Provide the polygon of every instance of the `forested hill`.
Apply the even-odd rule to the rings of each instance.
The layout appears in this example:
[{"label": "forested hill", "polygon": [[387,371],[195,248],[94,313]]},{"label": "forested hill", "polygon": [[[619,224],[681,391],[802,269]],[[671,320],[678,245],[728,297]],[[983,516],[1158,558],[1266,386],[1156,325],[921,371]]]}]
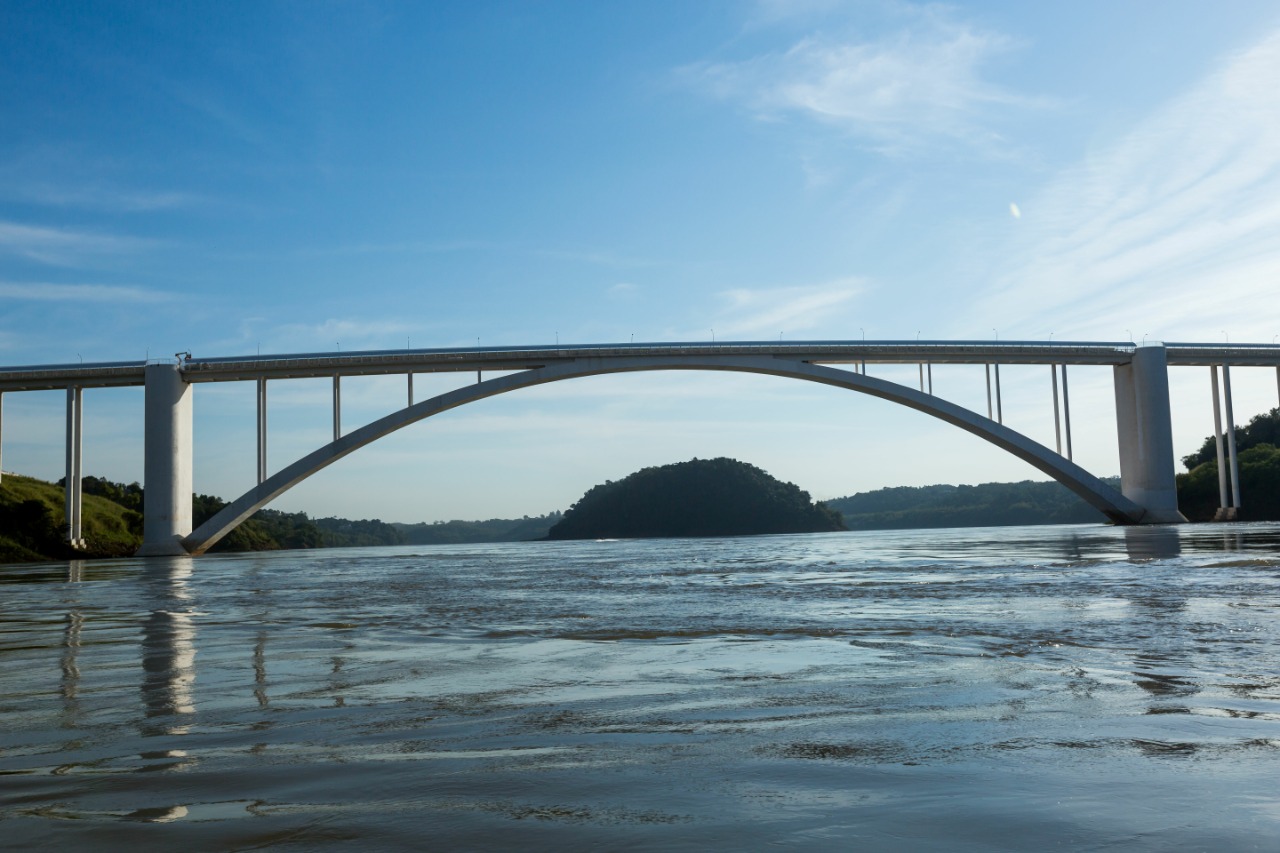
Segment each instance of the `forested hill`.
[{"label": "forested hill", "polygon": [[[1242,504],[1238,516],[1239,520],[1280,520],[1280,408],[1254,416],[1246,426],[1236,428],[1236,435]],[[1220,501],[1219,492],[1216,440],[1210,435],[1197,452],[1183,458],[1188,473],[1178,475],[1179,508],[1190,521],[1207,521],[1212,519]]]},{"label": "forested hill", "polygon": [[[0,562],[10,562],[132,555],[142,542],[143,489],[136,483],[122,484],[92,476],[84,478],[83,527],[86,549],[73,551],[65,543],[64,491],[62,481],[56,484],[6,473],[0,483]],[[307,514],[261,509],[212,548],[213,552],[400,544],[406,542],[402,534],[392,526],[377,520],[353,520],[337,518],[311,519]],[[193,522],[197,526],[226,505],[225,501],[209,495],[193,495]]]},{"label": "forested hill", "polygon": [[[925,528],[1085,523],[1106,521],[1102,514],[1057,482],[1022,481],[1014,483],[990,483],[978,485],[941,485],[885,488],[826,501],[827,506],[841,513],[849,530]],[[1106,481],[1119,488],[1118,477]]]},{"label": "forested hill", "polygon": [[549,530],[549,539],[620,538],[718,536],[830,531],[843,529],[839,515],[820,503],[816,504],[796,485],[779,481],[757,467],[724,457],[642,469],[619,481],[594,486]]}]

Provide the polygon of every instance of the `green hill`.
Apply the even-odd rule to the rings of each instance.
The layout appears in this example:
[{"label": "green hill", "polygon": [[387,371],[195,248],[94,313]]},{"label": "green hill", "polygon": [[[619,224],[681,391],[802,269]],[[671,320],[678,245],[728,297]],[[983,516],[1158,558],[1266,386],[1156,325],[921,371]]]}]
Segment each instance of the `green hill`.
[{"label": "green hill", "polygon": [[721,536],[831,531],[843,529],[839,514],[820,503],[814,505],[808,493],[789,483],[781,482],[754,466],[727,457],[646,468],[619,481],[593,487],[549,530],[548,539]]},{"label": "green hill", "polygon": [[[1242,507],[1239,512],[1239,520],[1280,520],[1280,408],[1254,416],[1245,427],[1236,426],[1236,441],[1238,456]],[[1179,508],[1190,521],[1207,521],[1212,519],[1219,505],[1219,491],[1216,440],[1210,435],[1198,450],[1182,459],[1189,471],[1177,476]]]},{"label": "green hill", "polygon": [[[6,473],[0,483],[0,563],[127,556],[133,554],[141,544],[143,491],[137,483],[122,484],[95,477],[84,477],[82,533],[87,545],[83,551],[69,548],[65,542],[64,488],[61,480],[56,485],[25,476]],[[406,538],[392,525],[376,520],[355,521],[338,518],[310,519],[307,514],[262,509],[210,549],[214,552],[404,544]],[[198,526],[227,504],[219,498],[207,495],[193,495],[193,523]]]},{"label": "green hill", "polygon": [[[890,487],[830,500],[826,504],[841,513],[849,530],[930,528],[1088,523],[1106,521],[1102,514],[1058,482],[1021,481],[1014,483],[990,483],[978,485],[937,485],[918,487]],[[1107,481],[1118,487],[1118,479],[1112,478]]]},{"label": "green hill", "polygon": [[84,551],[73,550],[65,544],[64,490],[61,486],[20,475],[6,473],[0,483],[0,562],[24,562],[51,559],[122,556],[131,555],[141,542],[142,518],[140,513],[121,504],[94,494],[85,494],[82,503],[82,532],[87,546]]}]

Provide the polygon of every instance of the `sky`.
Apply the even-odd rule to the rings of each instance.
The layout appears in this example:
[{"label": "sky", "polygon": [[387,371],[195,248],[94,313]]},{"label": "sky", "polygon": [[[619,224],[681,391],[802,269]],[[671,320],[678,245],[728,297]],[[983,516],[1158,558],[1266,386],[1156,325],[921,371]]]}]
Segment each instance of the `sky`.
[{"label": "sky", "polygon": [[[877,0],[405,2],[102,3],[5,0],[0,22],[0,365],[363,349],[704,340],[1018,340],[1274,342],[1280,329],[1280,12],[1273,2],[915,3]],[[276,499],[275,508],[407,522],[534,515],[567,508],[591,485],[652,465],[723,455],[748,461],[825,499],[886,486],[1043,479],[1043,474],[984,442],[926,416],[864,395],[770,377],[676,372],[582,379],[501,396],[418,423],[356,453]],[[256,468],[254,390],[247,382],[195,388],[195,490],[232,499],[252,487]],[[85,397],[85,472],[128,482],[142,479],[142,390],[90,388]],[[4,395],[3,468],[48,479],[63,476],[64,394],[33,392]],[[325,379],[271,383],[269,468],[277,470],[331,438],[330,385]],[[1069,371],[1075,459],[1097,475],[1118,474],[1111,369],[1079,367]],[[1041,366],[1003,369],[1006,425],[1053,445],[1050,373]],[[1213,430],[1207,369],[1171,370],[1175,453],[1188,454]],[[356,427],[404,405],[403,376],[344,381],[343,426]],[[1234,370],[1236,421],[1277,405],[1277,375],[1267,368]],[[985,412],[981,367],[938,366],[935,393]],[[416,378],[418,399],[472,381],[468,375]],[[872,374],[914,384],[915,368],[881,367]]]}]

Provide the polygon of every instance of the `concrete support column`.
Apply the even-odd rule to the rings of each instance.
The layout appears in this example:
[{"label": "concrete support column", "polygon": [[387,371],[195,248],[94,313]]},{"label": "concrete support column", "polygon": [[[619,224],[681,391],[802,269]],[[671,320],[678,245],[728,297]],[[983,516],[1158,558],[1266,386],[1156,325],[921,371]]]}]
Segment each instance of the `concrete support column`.
[{"label": "concrete support column", "polygon": [[1238,511],[1241,506],[1241,499],[1239,471],[1236,436],[1234,422],[1231,384],[1229,366],[1224,364],[1222,368],[1225,409],[1228,459],[1233,507]]},{"label": "concrete support column", "polygon": [[193,392],[177,364],[149,364],[145,367],[144,540],[137,556],[171,556],[188,554],[181,541],[192,531],[193,466],[192,461],[193,419]]},{"label": "concrete support column", "polygon": [[267,462],[267,403],[266,378],[257,378],[257,483],[261,483],[266,480]]},{"label": "concrete support column", "polygon": [[0,482],[3,482],[3,392],[0,392]]},{"label": "concrete support column", "polygon": [[341,407],[340,376],[336,375],[333,378],[333,440],[336,441],[341,437]]},{"label": "concrete support column", "polygon": [[1211,385],[1219,490],[1219,516],[1226,515],[1225,511],[1230,505],[1228,495],[1228,477],[1224,447],[1218,374],[1218,366],[1210,366],[1211,374]]},{"label": "concrete support column", "polygon": [[1058,369],[1056,364],[1051,364],[1053,408],[1054,413],[1055,429],[1056,452],[1061,456],[1063,451],[1058,386]]},{"label": "concrete support column", "polygon": [[83,389],[70,385],[67,390],[66,425],[66,448],[64,506],[64,516],[67,528],[67,541],[74,548],[83,547],[81,515],[82,509],[82,425]]},{"label": "concrete support column", "polygon": [[1122,491],[1124,496],[1146,509],[1140,524],[1186,522],[1185,517],[1178,511],[1172,436],[1166,352],[1163,344],[1153,343],[1136,347],[1131,362],[1114,366],[1114,378]]},{"label": "concrete support column", "polygon": [[999,364],[994,364],[994,372],[996,399],[996,408],[997,422],[1003,425],[1001,390],[1000,381]]},{"label": "concrete support column", "polygon": [[408,406],[412,406],[414,402],[413,375],[414,374],[410,373],[407,376],[407,400]]},{"label": "concrete support column", "polygon": [[994,418],[992,396],[991,373],[991,364],[985,365],[988,418],[990,420]]},{"label": "concrete support column", "polygon": [[1067,365],[1062,363],[1061,368],[1063,410],[1063,419],[1066,444],[1066,455],[1068,460],[1072,460],[1073,456],[1069,401],[1067,371]]}]

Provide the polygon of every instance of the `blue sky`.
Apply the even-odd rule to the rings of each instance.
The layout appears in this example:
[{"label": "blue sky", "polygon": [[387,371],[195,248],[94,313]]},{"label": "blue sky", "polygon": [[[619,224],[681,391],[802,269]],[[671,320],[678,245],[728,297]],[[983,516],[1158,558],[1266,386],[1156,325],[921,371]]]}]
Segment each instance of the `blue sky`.
[{"label": "blue sky", "polygon": [[[8,1],[0,14],[0,364],[315,350],[658,340],[817,338],[1273,340],[1280,328],[1280,14],[1272,3],[1088,3],[592,2],[99,4]],[[565,508],[589,486],[645,466],[719,454],[740,457],[827,498],[887,485],[1039,478],[1036,471],[928,418],[857,395],[760,377],[659,374],[585,380],[485,402],[426,422],[362,451],[279,499],[277,507],[406,521],[520,515]],[[196,389],[196,489],[230,498],[250,487],[254,469],[252,388],[232,385]],[[103,389],[86,398],[86,471],[126,480],[141,478],[140,391]],[[4,468],[50,478],[61,476],[62,398],[53,392],[5,395]],[[272,384],[272,469],[323,443],[330,425],[326,383]],[[1082,368],[1071,374],[1077,458],[1100,475],[1117,472],[1109,374]],[[1053,439],[1046,368],[1007,369],[1006,422],[1049,444]],[[1207,370],[1174,374],[1175,439],[1181,455],[1211,431]],[[345,425],[369,421],[402,403],[403,380],[383,377],[344,385]],[[1274,372],[1237,371],[1237,420],[1277,403]],[[934,388],[949,399],[985,409],[980,370],[939,367]],[[466,380],[419,378],[419,395]],[[912,382],[910,369],[881,373]]]}]

